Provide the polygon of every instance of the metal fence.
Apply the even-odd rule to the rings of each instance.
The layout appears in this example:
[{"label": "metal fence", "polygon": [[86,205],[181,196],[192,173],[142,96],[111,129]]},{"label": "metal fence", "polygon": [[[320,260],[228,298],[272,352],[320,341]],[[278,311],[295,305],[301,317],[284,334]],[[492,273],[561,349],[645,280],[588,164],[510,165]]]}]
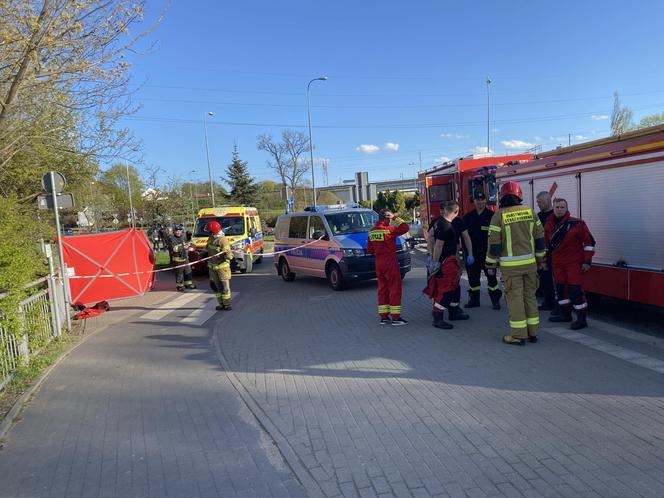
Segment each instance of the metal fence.
[{"label": "metal fence", "polygon": [[19,326],[17,331],[10,332],[5,324],[3,325],[2,314],[0,309],[0,391],[5,387],[18,367],[29,363],[31,355],[37,354],[54,338],[60,335],[66,322],[65,317],[67,312],[64,296],[64,289],[60,279],[48,275],[25,286],[31,293],[28,297],[18,303],[18,316]]}]

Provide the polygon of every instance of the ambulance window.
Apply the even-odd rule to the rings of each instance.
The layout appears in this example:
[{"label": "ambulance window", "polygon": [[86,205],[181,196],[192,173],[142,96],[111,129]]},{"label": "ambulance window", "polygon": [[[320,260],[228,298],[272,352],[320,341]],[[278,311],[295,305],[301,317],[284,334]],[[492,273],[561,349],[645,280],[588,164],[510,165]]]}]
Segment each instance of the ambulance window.
[{"label": "ambulance window", "polygon": [[260,218],[257,216],[256,215],[253,219],[255,223],[255,228],[256,226],[257,231],[261,231],[261,227]]},{"label": "ambulance window", "polygon": [[294,238],[305,239],[307,230],[307,216],[293,216],[290,221],[289,236],[290,238]]},{"label": "ambulance window", "polygon": [[318,238],[313,236],[315,232],[321,232],[325,233],[325,227],[321,218],[317,216],[311,216],[309,224],[309,239]]}]

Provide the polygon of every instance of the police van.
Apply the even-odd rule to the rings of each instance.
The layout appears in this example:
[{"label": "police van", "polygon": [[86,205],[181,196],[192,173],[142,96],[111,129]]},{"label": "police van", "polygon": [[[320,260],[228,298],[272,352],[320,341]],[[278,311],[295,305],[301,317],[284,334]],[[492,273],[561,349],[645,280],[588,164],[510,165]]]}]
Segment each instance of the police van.
[{"label": "police van", "polygon": [[[377,213],[370,209],[360,208],[357,204],[310,207],[301,212],[283,215],[278,218],[275,228],[275,264],[278,274],[287,282],[293,281],[297,274],[326,278],[334,290],[342,290],[348,282],[372,279],[376,277],[374,256],[366,254],[368,233],[378,219]],[[399,237],[397,244],[397,253],[402,279],[411,268],[411,258],[403,238]]]}]

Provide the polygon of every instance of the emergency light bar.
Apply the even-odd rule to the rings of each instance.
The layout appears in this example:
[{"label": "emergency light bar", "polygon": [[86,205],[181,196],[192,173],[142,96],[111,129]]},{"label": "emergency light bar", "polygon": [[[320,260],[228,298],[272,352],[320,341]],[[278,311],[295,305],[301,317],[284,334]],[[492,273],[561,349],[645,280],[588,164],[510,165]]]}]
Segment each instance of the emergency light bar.
[{"label": "emergency light bar", "polygon": [[349,203],[347,204],[323,205],[311,206],[305,207],[304,210],[306,212],[321,212],[347,209],[360,208],[359,204],[355,203]]}]

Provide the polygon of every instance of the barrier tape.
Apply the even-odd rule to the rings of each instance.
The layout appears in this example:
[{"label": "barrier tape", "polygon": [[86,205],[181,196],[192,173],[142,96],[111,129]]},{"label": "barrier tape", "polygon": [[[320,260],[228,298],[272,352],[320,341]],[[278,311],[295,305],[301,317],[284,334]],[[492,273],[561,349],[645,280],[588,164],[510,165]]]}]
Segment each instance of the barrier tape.
[{"label": "barrier tape", "polygon": [[[94,276],[86,276],[80,275],[68,276],[68,279],[81,279],[104,278],[112,278],[144,274],[163,272],[194,265],[213,258],[224,252],[222,250],[218,253],[198,260],[192,263],[190,262],[161,269],[137,272],[102,274]],[[274,251],[270,253],[264,253],[260,256],[272,256],[285,253],[299,249],[318,242],[324,238],[324,236],[317,239],[302,245],[280,251]]]}]

